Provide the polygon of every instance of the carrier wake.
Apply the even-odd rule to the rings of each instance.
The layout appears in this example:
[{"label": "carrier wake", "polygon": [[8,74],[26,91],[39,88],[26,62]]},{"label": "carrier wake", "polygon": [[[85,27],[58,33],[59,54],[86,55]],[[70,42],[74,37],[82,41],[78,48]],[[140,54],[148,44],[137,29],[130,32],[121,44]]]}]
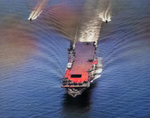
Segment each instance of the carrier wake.
[{"label": "carrier wake", "polygon": [[109,4],[107,4],[107,6],[105,10],[99,13],[99,6],[96,5],[99,4],[100,4],[100,0],[95,1],[87,0],[87,2],[85,4],[83,13],[83,17],[82,17],[78,27],[77,28],[75,39],[73,44],[68,51],[68,62],[66,72],[63,78],[62,87],[66,89],[69,95],[73,96],[71,97],[76,97],[77,95],[81,95],[84,90],[90,87],[90,85],[93,81],[101,76],[102,68],[102,58],[97,58],[96,55],[97,43],[100,33],[101,26],[102,22],[107,22],[111,21],[110,18],[109,10],[110,10],[110,3],[107,1]]},{"label": "carrier wake", "polygon": [[[111,7],[111,4],[109,0],[86,0],[86,2],[84,6],[82,15],[76,29],[74,40],[71,41],[71,45],[69,49],[68,50],[68,62],[65,73],[62,80],[62,88],[66,88],[68,94],[74,97],[81,95],[84,90],[90,87],[90,85],[93,81],[101,76],[102,68],[102,58],[96,58],[97,44],[100,33],[101,25],[104,22],[108,23],[107,22],[111,21],[111,15],[110,11]],[[28,20],[33,20],[35,19],[42,13],[43,9],[46,5],[47,0],[42,1],[38,3],[30,15]],[[103,9],[102,7],[101,5],[103,5]],[[102,4],[105,3],[105,5]],[[58,21],[60,20],[55,20]]]}]

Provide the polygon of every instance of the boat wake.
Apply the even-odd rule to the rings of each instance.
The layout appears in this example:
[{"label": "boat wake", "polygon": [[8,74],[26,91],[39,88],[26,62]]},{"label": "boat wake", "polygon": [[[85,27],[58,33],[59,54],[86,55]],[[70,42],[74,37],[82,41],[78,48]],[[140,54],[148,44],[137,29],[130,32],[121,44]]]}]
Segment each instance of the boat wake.
[{"label": "boat wake", "polygon": [[102,20],[104,22],[110,22],[111,20],[111,2],[107,0],[106,9],[99,14],[99,16]]},{"label": "boat wake", "polygon": [[101,26],[103,22],[107,22],[111,21],[111,2],[108,0],[105,1],[101,0],[93,0],[91,3],[91,0],[87,0],[84,7],[83,14],[81,18],[81,20],[79,24],[79,31],[76,33],[78,34],[77,37],[78,40],[75,42],[93,42],[98,40],[100,33]]},{"label": "boat wake", "polygon": [[49,0],[42,0],[38,1],[38,2],[34,9],[31,13],[28,19],[29,20],[35,20],[42,12],[46,5],[48,1]]},{"label": "boat wake", "polygon": [[43,22],[48,24],[47,25],[51,26],[63,36],[68,39],[73,41],[75,43],[74,44],[78,42],[97,42],[97,41],[99,38],[102,22],[110,22],[111,20],[111,4],[110,0],[93,0],[91,3],[91,0],[86,0],[86,2],[80,15],[71,8],[68,6],[64,4],[59,4],[55,5],[52,7],[50,7],[44,11],[43,11],[45,7],[48,2],[48,0],[40,0],[37,4],[34,9],[31,13],[28,19],[29,20],[35,20],[42,12],[41,18],[46,21]]}]

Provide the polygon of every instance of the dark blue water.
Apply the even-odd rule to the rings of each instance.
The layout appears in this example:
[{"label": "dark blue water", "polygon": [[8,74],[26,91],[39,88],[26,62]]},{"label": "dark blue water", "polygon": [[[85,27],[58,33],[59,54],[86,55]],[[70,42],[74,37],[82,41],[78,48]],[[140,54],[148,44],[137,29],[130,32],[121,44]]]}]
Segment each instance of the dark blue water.
[{"label": "dark blue water", "polygon": [[[102,24],[100,36],[97,51],[97,56],[102,57],[103,69],[102,76],[93,83],[90,88],[85,91],[82,95],[75,98],[70,97],[63,88],[60,87],[67,63],[68,55],[67,49],[70,45],[70,41],[65,38],[54,30],[47,26],[47,28],[42,22],[31,22],[27,21],[29,15],[31,11],[28,9],[35,5],[25,0],[0,0],[0,18],[1,16],[0,25],[0,65],[0,118],[17,118],[28,117],[32,118],[37,117],[53,118],[51,117],[62,118],[138,118],[150,118],[150,41],[150,29],[149,25],[150,13],[150,0],[126,0],[114,1],[113,5],[115,6],[112,10],[113,14],[111,22]],[[52,0],[48,4],[56,4],[57,2]],[[78,1],[75,5],[79,5]],[[84,2],[81,2],[81,7]],[[69,4],[74,3],[70,1]]]}]

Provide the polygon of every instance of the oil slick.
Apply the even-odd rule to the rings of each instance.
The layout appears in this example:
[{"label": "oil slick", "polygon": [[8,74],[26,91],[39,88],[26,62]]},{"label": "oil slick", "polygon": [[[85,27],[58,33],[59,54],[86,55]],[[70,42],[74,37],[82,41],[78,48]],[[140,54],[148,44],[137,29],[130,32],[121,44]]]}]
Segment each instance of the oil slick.
[{"label": "oil slick", "polygon": [[46,5],[48,1],[49,0],[40,0],[37,4],[34,9],[31,13],[28,19],[29,20],[31,21],[36,19],[42,12]]},{"label": "oil slick", "polygon": [[102,20],[102,21],[107,23],[111,21],[111,10],[110,12],[111,8],[111,2],[108,0],[107,1],[106,9],[102,11],[99,15],[99,16]]}]

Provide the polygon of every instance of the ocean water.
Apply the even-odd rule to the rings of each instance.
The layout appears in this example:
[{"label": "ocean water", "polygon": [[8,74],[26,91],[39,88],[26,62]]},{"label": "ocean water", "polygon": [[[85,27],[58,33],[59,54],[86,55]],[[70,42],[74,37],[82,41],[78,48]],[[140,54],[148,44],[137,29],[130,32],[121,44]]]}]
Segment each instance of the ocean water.
[{"label": "ocean water", "polygon": [[[44,15],[31,22],[27,20],[33,8],[36,4],[37,0],[28,1],[30,0],[1,0],[0,3],[0,60],[0,118],[35,118],[33,117],[42,118],[50,118],[54,117],[59,118],[134,118],[150,118],[150,39],[150,29],[149,25],[150,13],[150,0],[112,0],[112,13],[111,22],[107,23],[102,23],[99,38],[97,50],[97,57],[102,57],[103,71],[102,76],[92,83],[90,88],[88,89],[80,96],[73,98],[66,93],[65,89],[61,88],[62,77],[64,74],[68,59],[68,52],[67,50],[70,46],[70,40],[66,34],[70,31],[74,31],[74,19],[70,20],[70,22],[66,21],[61,13],[65,11],[58,10],[57,15],[52,16],[48,16],[44,19]],[[82,10],[86,1],[77,0],[75,1],[70,1],[64,0],[64,2],[76,10],[79,15]],[[55,5],[61,4],[62,1],[50,0],[45,8],[47,9],[51,6],[55,7]],[[50,17],[57,17],[60,16],[58,23],[48,22]],[[58,26],[62,24],[62,29]],[[103,0],[100,5],[103,6]],[[69,13],[69,16],[75,12]],[[46,14],[46,10],[42,12]],[[92,1],[96,3],[95,0]]]}]

